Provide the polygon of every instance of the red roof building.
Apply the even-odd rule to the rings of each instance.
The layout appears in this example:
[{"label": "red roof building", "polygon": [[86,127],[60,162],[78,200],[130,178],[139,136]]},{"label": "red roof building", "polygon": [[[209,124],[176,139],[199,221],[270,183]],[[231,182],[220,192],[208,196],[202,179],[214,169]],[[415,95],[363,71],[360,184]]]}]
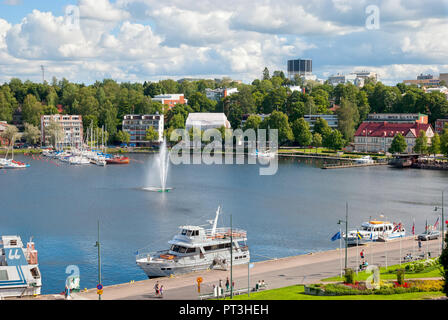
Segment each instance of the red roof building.
[{"label": "red roof building", "polygon": [[387,152],[391,145],[393,139],[397,134],[401,134],[405,139],[408,147],[406,151],[408,153],[412,153],[415,145],[415,141],[422,129],[428,138],[428,143],[430,143],[431,139],[434,135],[434,132],[430,124],[414,123],[400,123],[378,122],[363,122],[355,133],[355,141],[354,145],[356,151],[367,152]]}]

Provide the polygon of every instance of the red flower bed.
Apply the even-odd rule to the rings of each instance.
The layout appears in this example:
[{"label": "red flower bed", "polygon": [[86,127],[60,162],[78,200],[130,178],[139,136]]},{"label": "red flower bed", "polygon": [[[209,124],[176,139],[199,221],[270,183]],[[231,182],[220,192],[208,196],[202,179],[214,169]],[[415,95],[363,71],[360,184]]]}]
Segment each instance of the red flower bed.
[{"label": "red flower bed", "polygon": [[396,288],[398,287],[409,288],[411,287],[409,283],[405,282],[405,283],[401,285],[396,281],[394,283],[394,287]]}]

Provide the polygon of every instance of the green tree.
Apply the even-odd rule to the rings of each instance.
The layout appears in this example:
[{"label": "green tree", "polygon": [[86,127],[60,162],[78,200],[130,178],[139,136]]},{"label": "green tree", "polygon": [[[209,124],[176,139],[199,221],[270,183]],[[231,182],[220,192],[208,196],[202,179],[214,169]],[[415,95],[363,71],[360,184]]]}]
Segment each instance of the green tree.
[{"label": "green tree", "polygon": [[116,134],[116,138],[119,142],[123,143],[127,143],[126,144],[130,142],[130,134],[127,132],[121,130]]},{"label": "green tree", "polygon": [[263,80],[269,80],[270,78],[270,76],[269,71],[267,67],[265,67],[263,71]]},{"label": "green tree", "polygon": [[256,131],[258,130],[262,121],[261,117],[257,115],[250,115],[247,119],[244,125],[244,130],[252,129]]},{"label": "green tree", "polygon": [[291,128],[289,124],[287,115],[279,111],[273,111],[271,115],[263,120],[261,124],[260,123],[260,128],[265,129],[278,129],[278,134],[279,144],[283,144],[294,140],[294,136]]},{"label": "green tree", "polygon": [[[48,142],[54,147],[64,139],[64,133],[63,128],[60,122],[54,121],[56,120],[51,119],[48,125],[44,128],[41,130],[45,130],[45,135],[48,140],[49,138]],[[43,145],[47,143],[47,141],[42,141]]]},{"label": "green tree", "polygon": [[425,132],[426,131],[420,130],[420,132],[416,140],[414,148],[414,152],[421,154],[425,154],[428,150],[428,139]]},{"label": "green tree", "polygon": [[447,155],[448,155],[448,130],[446,127],[443,131],[442,135],[440,137],[441,147],[440,149],[442,154]]},{"label": "green tree", "polygon": [[352,141],[356,130],[356,126],[359,120],[359,112],[356,104],[342,97],[341,102],[341,107],[337,110],[338,120],[338,127],[344,137],[348,141]]},{"label": "green tree", "polygon": [[313,138],[309,125],[304,119],[305,118],[299,118],[301,119],[296,119],[292,124],[292,129],[294,136],[294,138],[295,142],[299,144],[299,146],[307,146],[311,145]]},{"label": "green tree", "polygon": [[407,144],[404,137],[399,133],[394,138],[389,149],[389,152],[392,153],[402,153],[406,150],[407,146]]},{"label": "green tree", "polygon": [[323,140],[321,134],[315,132],[313,135],[312,144],[314,147],[318,148],[322,146],[323,142]]},{"label": "green tree", "polygon": [[345,146],[346,142],[343,137],[342,133],[338,130],[337,129],[333,130],[325,140],[326,140],[326,144],[325,146],[331,149],[336,150],[340,150]]},{"label": "green tree", "polygon": [[152,126],[146,129],[146,133],[145,140],[151,142],[157,141],[159,138],[159,134]]},{"label": "green tree", "polygon": [[34,95],[28,94],[25,99],[22,106],[22,113],[23,121],[34,125],[37,126],[40,124],[40,118],[43,113],[43,107],[41,103],[37,101],[36,97]]},{"label": "green tree", "polygon": [[9,145],[14,145],[14,144],[17,139],[19,134],[18,131],[17,127],[16,127],[13,125],[8,125],[1,135],[3,139],[7,140]]},{"label": "green tree", "polygon": [[440,137],[438,133],[435,133],[431,140],[431,145],[429,148],[430,155],[431,154],[436,155],[441,153],[441,142]]},{"label": "green tree", "polygon": [[24,132],[23,137],[28,144],[33,145],[37,144],[39,142],[41,134],[41,132],[38,127],[31,124],[25,123],[24,125],[25,129]]}]

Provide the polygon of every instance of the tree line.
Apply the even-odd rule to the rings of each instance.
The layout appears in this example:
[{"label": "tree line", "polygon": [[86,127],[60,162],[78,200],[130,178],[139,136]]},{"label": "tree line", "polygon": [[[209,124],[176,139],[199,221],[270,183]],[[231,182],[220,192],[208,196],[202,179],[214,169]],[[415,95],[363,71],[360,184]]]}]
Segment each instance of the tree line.
[{"label": "tree line", "polygon": [[[36,127],[40,127],[40,115],[58,113],[58,106],[63,106],[63,114],[82,115],[84,127],[106,128],[110,142],[127,140],[126,134],[121,131],[122,117],[127,114],[153,114],[157,113],[165,115],[165,134],[169,135],[173,129],[184,128],[186,119],[191,112],[221,112],[225,113],[233,128],[242,128],[243,115],[269,114],[263,121],[254,116],[248,118],[245,127],[278,129],[280,144],[320,145],[338,149],[353,140],[356,129],[369,113],[424,113],[429,115],[429,122],[434,123],[436,119],[448,116],[448,102],[445,95],[439,92],[426,93],[415,85],[408,86],[400,83],[395,86],[388,86],[369,78],[362,89],[352,84],[340,84],[334,87],[327,82],[323,84],[313,81],[304,82],[297,76],[292,80],[285,77],[283,71],[275,71],[271,74],[265,67],[260,79],[256,79],[250,84],[241,84],[227,80],[220,81],[210,80],[183,81],[179,82],[169,79],[156,82],[132,83],[119,83],[109,78],[90,85],[72,83],[66,79],[58,80],[54,77],[50,83],[36,83],[15,78],[0,86],[0,121],[11,123],[15,112],[21,110],[23,122]],[[339,124],[338,129],[327,128],[320,122],[312,135],[303,118],[308,114],[334,114],[338,114]],[[178,105],[171,109],[151,99],[163,93],[183,93],[188,101],[187,105]],[[206,98],[205,89],[237,87],[238,92],[217,101]],[[290,86],[301,86],[303,91],[291,91]],[[154,134],[150,133],[148,139]]]}]

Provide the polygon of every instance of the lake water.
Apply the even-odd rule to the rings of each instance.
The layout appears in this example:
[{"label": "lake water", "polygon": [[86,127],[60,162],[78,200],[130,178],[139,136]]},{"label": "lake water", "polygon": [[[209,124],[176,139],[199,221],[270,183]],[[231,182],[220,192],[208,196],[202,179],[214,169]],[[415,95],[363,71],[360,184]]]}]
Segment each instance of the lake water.
[{"label": "lake water", "polygon": [[97,250],[94,246],[97,238],[97,220],[101,222],[102,264],[103,284],[108,285],[145,279],[145,274],[135,264],[135,252],[145,247],[155,251],[167,248],[167,243],[178,230],[179,225],[202,225],[214,217],[218,205],[223,205],[223,215],[219,224],[228,226],[231,213],[234,226],[248,230],[248,242],[254,262],[276,257],[283,257],[336,248],[340,244],[329,240],[339,229],[337,221],[345,218],[345,202],[349,202],[349,225],[354,228],[370,218],[378,218],[382,212],[391,221],[402,221],[409,232],[414,218],[417,232],[423,231],[426,219],[432,225],[438,216],[433,207],[441,204],[441,190],[448,186],[448,172],[425,170],[399,170],[385,166],[327,170],[323,170],[309,162],[300,162],[296,159],[280,160],[277,175],[260,177],[258,165],[171,165],[168,178],[168,187],[175,187],[174,191],[165,194],[142,191],[152,181],[159,180],[154,167],[155,155],[131,155],[131,165],[98,167],[93,165],[81,167],[62,164],[57,166],[49,162],[19,156],[15,158],[32,164],[29,169],[14,171],[0,170],[1,209],[0,214],[0,235],[20,235],[25,243],[32,235],[38,249],[40,267],[43,277],[43,293],[57,293],[64,290],[66,266],[75,265],[80,269],[82,287],[93,288],[97,283]]}]

